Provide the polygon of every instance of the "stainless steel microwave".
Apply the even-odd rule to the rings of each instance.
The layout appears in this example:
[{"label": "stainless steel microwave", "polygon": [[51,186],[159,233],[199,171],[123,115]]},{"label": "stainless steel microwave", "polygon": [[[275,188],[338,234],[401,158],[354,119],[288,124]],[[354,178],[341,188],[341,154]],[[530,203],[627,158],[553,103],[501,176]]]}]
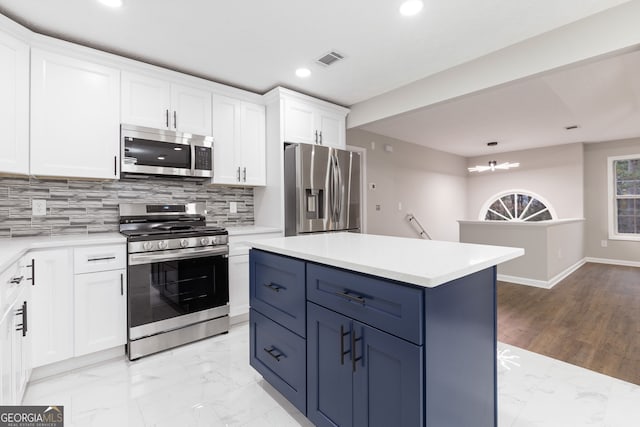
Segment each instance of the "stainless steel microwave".
[{"label": "stainless steel microwave", "polygon": [[121,177],[158,176],[171,176],[201,178],[213,177],[213,163],[212,152],[213,138],[209,136],[201,136],[187,133],[122,124],[121,129]]}]

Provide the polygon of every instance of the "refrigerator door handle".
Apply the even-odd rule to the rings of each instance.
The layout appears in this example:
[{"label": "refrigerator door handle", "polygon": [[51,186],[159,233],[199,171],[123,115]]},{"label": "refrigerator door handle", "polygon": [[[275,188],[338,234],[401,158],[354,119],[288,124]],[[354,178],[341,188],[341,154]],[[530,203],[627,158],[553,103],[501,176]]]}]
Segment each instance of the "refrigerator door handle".
[{"label": "refrigerator door handle", "polygon": [[342,214],[343,206],[343,199],[344,193],[342,171],[340,167],[339,160],[336,153],[336,157],[337,181],[337,192],[336,217],[337,217],[336,221],[341,228],[340,222]]},{"label": "refrigerator door handle", "polygon": [[334,226],[337,227],[339,218],[339,200],[340,196],[339,191],[339,167],[337,161],[337,154],[333,150],[331,160],[332,160],[331,164],[333,180],[332,181],[332,190],[333,195],[332,202],[332,221],[334,222]]}]

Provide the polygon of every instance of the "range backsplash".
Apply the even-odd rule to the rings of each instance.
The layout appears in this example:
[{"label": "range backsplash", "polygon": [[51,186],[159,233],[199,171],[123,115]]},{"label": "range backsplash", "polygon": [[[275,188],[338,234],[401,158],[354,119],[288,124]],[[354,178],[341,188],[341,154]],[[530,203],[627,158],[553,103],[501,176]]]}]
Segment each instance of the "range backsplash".
[{"label": "range backsplash", "polygon": [[[123,203],[174,203],[205,202],[207,207],[207,222],[212,225],[233,226],[254,224],[254,200],[252,188],[210,186],[201,183],[181,180],[165,179],[125,179],[117,181],[93,181],[27,178],[17,177],[0,177],[0,237],[47,236],[118,231],[118,204]],[[32,216],[31,199],[45,199],[47,206],[47,216]],[[237,202],[237,214],[231,214],[228,207],[231,201]]]}]

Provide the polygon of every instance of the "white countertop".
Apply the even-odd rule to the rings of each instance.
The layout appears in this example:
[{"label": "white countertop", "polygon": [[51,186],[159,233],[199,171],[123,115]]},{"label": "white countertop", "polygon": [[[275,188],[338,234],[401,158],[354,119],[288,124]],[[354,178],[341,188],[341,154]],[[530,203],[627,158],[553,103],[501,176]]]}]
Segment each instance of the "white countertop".
[{"label": "white countertop", "polygon": [[122,234],[115,232],[111,233],[99,233],[84,235],[76,235],[45,237],[41,236],[35,237],[23,237],[4,239],[0,239],[0,273],[17,260],[29,250],[91,245],[126,243],[126,239]]},{"label": "white countertop", "polygon": [[351,233],[327,233],[259,240],[250,243],[255,248],[355,271],[431,288],[523,255],[525,249],[507,247],[471,244]]},{"label": "white countertop", "polygon": [[269,227],[261,226],[250,225],[248,226],[237,226],[225,227],[231,237],[232,236],[249,235],[256,234],[279,233],[283,231],[278,228]]}]

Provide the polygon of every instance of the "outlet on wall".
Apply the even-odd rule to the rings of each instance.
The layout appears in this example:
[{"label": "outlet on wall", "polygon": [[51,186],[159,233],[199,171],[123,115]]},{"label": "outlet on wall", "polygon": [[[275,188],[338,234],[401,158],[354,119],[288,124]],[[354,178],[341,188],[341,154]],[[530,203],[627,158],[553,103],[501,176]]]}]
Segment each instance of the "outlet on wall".
[{"label": "outlet on wall", "polygon": [[606,248],[608,245],[608,241],[606,240],[601,240],[601,247]]},{"label": "outlet on wall", "polygon": [[229,202],[229,207],[230,213],[234,214],[237,213],[237,202]]},{"label": "outlet on wall", "polygon": [[35,216],[45,216],[46,214],[46,200],[33,199],[32,202],[32,215]]}]

